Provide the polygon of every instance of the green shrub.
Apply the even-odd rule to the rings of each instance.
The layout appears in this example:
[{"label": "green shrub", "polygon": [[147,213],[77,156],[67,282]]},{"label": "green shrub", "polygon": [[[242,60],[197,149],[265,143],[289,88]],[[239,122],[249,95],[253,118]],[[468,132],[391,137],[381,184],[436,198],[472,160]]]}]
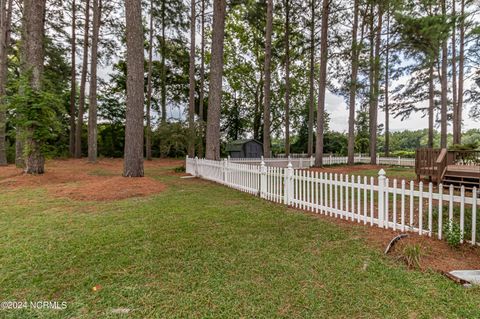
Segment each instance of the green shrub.
[{"label": "green shrub", "polygon": [[175,173],[182,173],[186,172],[186,170],[185,166],[180,166],[175,168],[174,169]]},{"label": "green shrub", "polygon": [[460,227],[457,223],[453,221],[449,221],[449,222],[445,227],[444,231],[445,237],[445,239],[450,246],[455,248],[459,246],[460,246],[461,243],[463,239],[463,235],[460,229]]}]

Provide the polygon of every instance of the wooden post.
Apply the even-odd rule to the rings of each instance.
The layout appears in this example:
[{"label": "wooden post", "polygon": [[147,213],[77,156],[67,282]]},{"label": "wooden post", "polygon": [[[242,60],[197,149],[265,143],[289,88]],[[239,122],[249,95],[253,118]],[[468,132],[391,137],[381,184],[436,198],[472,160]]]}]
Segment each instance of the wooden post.
[{"label": "wooden post", "polygon": [[261,198],[265,198],[267,191],[267,168],[262,158],[261,166],[260,185],[260,196]]}]

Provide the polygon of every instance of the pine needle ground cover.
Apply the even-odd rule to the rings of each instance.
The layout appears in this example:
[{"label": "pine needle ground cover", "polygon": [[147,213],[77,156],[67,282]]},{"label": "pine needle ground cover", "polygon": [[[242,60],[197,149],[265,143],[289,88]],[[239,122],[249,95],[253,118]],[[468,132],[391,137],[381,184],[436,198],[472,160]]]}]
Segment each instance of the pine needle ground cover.
[{"label": "pine needle ground cover", "polygon": [[291,318],[480,318],[480,289],[474,288],[466,289],[433,272],[409,270],[402,264],[386,258],[379,251],[369,247],[362,227],[343,228],[330,221],[292,210],[216,184],[195,179],[181,179],[171,166],[149,165],[145,174],[167,186],[162,192],[150,196],[106,201],[82,201],[55,196],[41,185],[12,188],[3,187],[0,191],[0,230],[2,246],[0,253],[0,301],[51,301],[66,302],[66,309],[0,309],[0,318],[168,318],[174,317],[219,318],[243,317],[254,318],[286,317]]}]

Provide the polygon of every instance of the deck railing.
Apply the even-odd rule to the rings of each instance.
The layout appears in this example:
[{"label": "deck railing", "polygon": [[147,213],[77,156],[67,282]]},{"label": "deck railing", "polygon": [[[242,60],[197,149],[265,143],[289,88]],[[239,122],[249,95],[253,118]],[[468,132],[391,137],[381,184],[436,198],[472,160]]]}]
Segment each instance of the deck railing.
[{"label": "deck railing", "polygon": [[416,175],[419,177],[424,176],[432,178],[437,183],[441,182],[448,166],[451,165],[480,166],[480,151],[460,150],[454,150],[426,148],[421,148],[416,150],[415,167]]},{"label": "deck railing", "polygon": [[380,170],[377,178],[371,178],[349,175],[316,172],[305,170],[294,170],[290,162],[287,168],[277,167],[267,167],[264,163],[259,166],[246,164],[230,163],[226,160],[220,161],[186,158],[186,169],[188,173],[201,178],[214,181],[245,192],[259,196],[267,200],[333,217],[377,227],[401,231],[408,231],[440,239],[445,237],[444,230],[448,230],[455,223],[460,227],[461,241],[467,241],[474,245],[479,243],[478,234],[480,230],[477,215],[480,204],[476,188],[467,194],[463,185],[458,193],[451,185],[447,192],[441,186],[434,189],[432,182],[425,186],[422,181],[417,184],[412,181],[396,180],[390,181],[383,170]]}]

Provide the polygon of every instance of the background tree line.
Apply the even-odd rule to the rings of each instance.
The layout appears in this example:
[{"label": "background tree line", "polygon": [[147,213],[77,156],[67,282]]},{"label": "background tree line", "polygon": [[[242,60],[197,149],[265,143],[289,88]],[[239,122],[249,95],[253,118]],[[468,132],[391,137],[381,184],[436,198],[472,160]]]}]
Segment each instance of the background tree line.
[{"label": "background tree line", "polygon": [[[478,101],[480,97],[478,2],[466,0],[354,0],[258,0],[169,0],[132,1],[107,0],[27,1],[0,0],[0,164],[13,160],[20,166],[26,166],[25,160],[38,145],[39,162],[42,156],[86,157],[94,163],[98,156],[123,156],[128,149],[129,123],[143,128],[141,137],[136,127],[135,140],[143,139],[142,150],[130,150],[140,157],[199,155],[218,160],[226,141],[250,136],[263,142],[266,157],[273,153],[305,152],[316,155],[316,164],[321,165],[322,153],[346,153],[352,162],[354,152],[370,153],[373,164],[377,153],[412,149],[395,141],[402,135],[416,136],[417,132],[390,133],[389,121],[393,117],[407,118],[415,112],[425,116],[427,138],[421,137],[419,146],[445,147],[449,144],[476,143],[465,136],[476,135],[475,131],[462,134],[462,120],[467,116],[479,119]],[[333,132],[329,127],[329,119],[335,115],[324,112],[327,92],[343,97],[348,107],[349,120],[347,133]],[[30,63],[29,44],[31,40],[43,53]],[[26,18],[31,3],[44,14],[36,19]],[[139,39],[129,39],[129,24],[133,19]],[[129,84],[137,83],[136,94],[127,94]],[[126,4],[135,5],[136,15],[125,9]],[[127,74],[130,67],[137,76],[135,81]],[[37,35],[33,40],[28,38],[38,25]],[[453,126],[452,138],[447,133],[448,124]],[[384,110],[385,119],[378,119],[379,110]],[[39,73],[30,64],[41,67]],[[41,85],[35,78],[40,73]]]}]

